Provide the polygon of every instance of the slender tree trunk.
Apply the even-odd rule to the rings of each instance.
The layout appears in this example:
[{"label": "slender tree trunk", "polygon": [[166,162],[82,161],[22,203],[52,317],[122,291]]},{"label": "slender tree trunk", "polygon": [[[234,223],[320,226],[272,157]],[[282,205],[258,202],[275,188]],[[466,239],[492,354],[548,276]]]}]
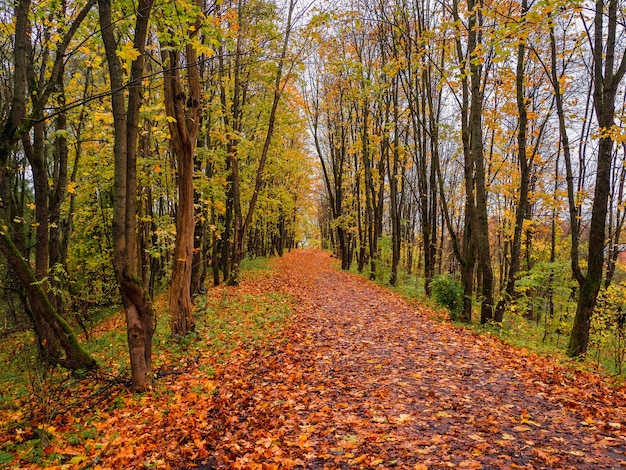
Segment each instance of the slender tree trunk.
[{"label": "slender tree trunk", "polygon": [[[573,357],[585,355],[588,347],[591,322],[593,312],[601,285],[604,263],[604,254],[606,235],[606,223],[611,182],[611,169],[613,154],[613,140],[607,133],[614,126],[615,108],[615,99],[618,87],[626,71],[626,54],[623,54],[617,70],[615,69],[616,59],[615,55],[618,23],[618,0],[609,0],[607,6],[604,0],[597,0],[595,4],[594,27],[593,68],[594,78],[593,103],[599,127],[603,133],[599,138],[596,175],[589,239],[588,269],[586,275],[580,284],[580,291],[577,308],[568,346],[568,355]],[[604,28],[605,17],[607,24],[606,36]]]},{"label": "slender tree trunk", "polygon": [[131,66],[131,83],[136,84],[128,89],[128,112],[126,108],[122,66],[117,55],[117,43],[114,36],[111,5],[110,0],[98,0],[100,16],[100,24],[109,70],[115,139],[114,144],[115,173],[114,178],[113,212],[114,267],[125,312],[131,368],[132,388],[136,391],[143,391],[151,387],[152,355],[152,341],[155,325],[151,300],[148,293],[136,272],[136,203],[137,193],[136,170],[136,151],[138,130],[139,110],[141,99],[141,82],[144,65],[143,56],[144,52],[152,0],[140,0],[137,12],[134,42],[134,48],[140,53]]},{"label": "slender tree trunk", "polygon": [[[236,286],[239,282],[240,264],[243,258],[245,238],[251,225],[254,214],[259,193],[262,185],[265,165],[273,136],[277,110],[284,86],[283,81],[283,71],[287,54],[292,26],[292,16],[295,6],[295,0],[290,0],[285,31],[274,84],[274,91],[272,104],[268,120],[268,126],[257,169],[254,188],[245,219],[241,216],[241,205],[236,200],[240,199],[238,182],[233,186],[236,192],[235,197],[235,242],[233,262],[231,277],[228,283]],[[238,163],[236,160],[233,164],[233,180],[239,180]]]},{"label": "slender tree trunk", "polygon": [[[471,322],[472,306],[472,298],[474,287],[474,271],[476,266],[477,242],[478,236],[474,233],[477,229],[476,198],[475,168],[476,160],[474,156],[477,151],[482,159],[480,120],[480,116],[476,116],[477,108],[473,108],[472,114],[470,104],[470,86],[468,77],[464,74],[461,80],[462,93],[461,104],[461,138],[463,147],[464,163],[465,209],[464,224],[461,252],[457,255],[462,267],[461,272],[461,278],[464,294],[462,320]],[[462,69],[469,69],[468,63],[472,58],[472,52],[476,49],[475,12],[470,12],[468,47],[467,54],[463,50],[463,43],[461,39],[461,32],[457,30],[455,41],[458,61]],[[458,0],[453,0],[453,17],[457,23],[461,23],[458,8]],[[439,185],[443,199],[443,182],[439,171]],[[446,215],[447,223],[450,229],[449,215]],[[472,3],[468,0],[468,9]],[[472,148],[472,142],[476,148]]]},{"label": "slender tree trunk", "polygon": [[491,250],[489,238],[489,222],[487,208],[487,192],[485,178],[484,153],[482,123],[482,95],[481,84],[483,77],[482,57],[475,57],[481,49],[482,41],[482,10],[482,1],[477,3],[473,0],[468,0],[467,5],[470,15],[468,27],[468,43],[471,95],[469,120],[470,134],[470,148],[471,158],[474,166],[476,225],[473,234],[476,238],[476,246],[478,250],[478,258],[481,274],[481,324],[493,319],[493,287],[494,281],[491,260]]},{"label": "slender tree trunk", "polygon": [[[518,148],[518,158],[520,170],[520,189],[517,204],[513,239],[511,247],[510,265],[507,273],[505,291],[495,308],[494,319],[497,323],[502,321],[507,303],[513,298],[516,278],[520,265],[521,246],[523,225],[527,215],[530,179],[530,170],[527,153],[527,131],[528,123],[526,101],[524,90],[525,66],[525,40],[520,38],[517,50],[516,87],[516,97],[518,113],[518,134],[517,138]],[[524,25],[528,7],[527,0],[522,0],[521,21]]]},{"label": "slender tree trunk", "polygon": [[[604,286],[606,289],[610,286],[614,276],[620,251],[620,245],[621,237],[626,217],[626,211],[624,211],[624,192],[626,180],[626,153],[625,153],[618,168],[620,168],[617,186],[618,186],[617,193],[610,198],[614,201],[615,210],[615,214],[614,218],[615,224],[610,234],[610,248]],[[625,144],[622,144],[623,151],[626,152],[626,146]]]},{"label": "slender tree trunk", "polygon": [[396,286],[398,281],[398,269],[400,261],[401,239],[401,210],[399,198],[399,184],[400,172],[399,167],[401,164],[400,160],[399,113],[399,90],[398,77],[396,77],[392,83],[393,103],[394,143],[393,152],[393,162],[387,162],[389,179],[390,193],[390,220],[392,228],[392,253],[391,276],[389,281],[392,286]]}]

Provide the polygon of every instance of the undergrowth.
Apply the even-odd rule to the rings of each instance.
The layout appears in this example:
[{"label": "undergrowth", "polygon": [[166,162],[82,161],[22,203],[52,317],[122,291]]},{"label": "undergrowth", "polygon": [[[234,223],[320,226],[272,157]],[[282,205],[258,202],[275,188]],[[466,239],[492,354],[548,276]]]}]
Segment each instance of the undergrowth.
[{"label": "undergrowth", "polygon": [[[0,468],[29,465],[42,466],[82,463],[80,455],[70,458],[72,449],[87,449],[97,438],[109,412],[143,398],[145,394],[132,394],[128,391],[129,369],[124,314],[118,309],[100,312],[98,322],[89,326],[88,340],[80,336],[86,347],[99,363],[99,371],[83,378],[59,368],[44,367],[38,360],[32,336],[29,332],[15,334],[0,341]],[[292,302],[286,295],[255,291],[245,283],[272,275],[271,266],[265,258],[256,258],[242,263],[243,284],[238,288],[220,286],[195,299],[196,330],[187,336],[175,338],[171,336],[166,294],[154,300],[157,323],[153,343],[153,389],[149,393],[167,400],[172,394],[172,379],[185,372],[206,377],[214,376],[216,368],[228,358],[236,348],[256,348],[276,337],[285,327],[291,312]],[[58,430],[55,425],[61,418],[67,425]],[[69,454],[61,455],[56,449],[66,449]]]}]

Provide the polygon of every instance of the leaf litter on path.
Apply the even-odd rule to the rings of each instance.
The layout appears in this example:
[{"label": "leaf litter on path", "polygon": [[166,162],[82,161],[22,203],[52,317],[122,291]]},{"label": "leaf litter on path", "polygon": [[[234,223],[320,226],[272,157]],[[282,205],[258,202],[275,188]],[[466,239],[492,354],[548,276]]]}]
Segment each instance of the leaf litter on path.
[{"label": "leaf litter on path", "polygon": [[434,468],[626,468],[626,396],[623,389],[613,389],[596,376],[566,370],[549,360],[506,345],[462,328],[431,320],[426,310],[411,306],[399,296],[360,277],[336,269],[327,253],[316,251],[294,251],[276,261],[278,274],[270,285],[292,296],[297,306],[292,328],[268,349],[251,351],[229,362],[219,375],[219,392],[208,408],[205,438],[210,447],[211,459],[196,463],[205,468],[302,468],[310,469],[383,468],[421,469]]},{"label": "leaf litter on path", "polygon": [[[325,251],[296,250],[275,261],[273,275],[252,277],[237,288],[213,288],[208,295],[226,311],[238,300],[254,307],[247,317],[237,320],[226,312],[215,321],[249,323],[250,339],[240,329],[225,329],[214,341],[240,345],[225,355],[216,350],[199,350],[190,342],[196,358],[158,381],[153,391],[135,396],[125,391],[113,392],[106,403],[57,417],[45,428],[53,439],[42,451],[63,456],[63,468],[100,469],[117,468],[282,469],[403,469],[419,470],[452,468],[593,469],[626,468],[626,395],[623,388],[612,388],[598,376],[567,370],[550,360],[450,324],[434,321],[426,307],[413,306],[391,291],[352,274],[340,271]],[[259,312],[271,319],[273,309],[282,309],[285,294],[293,299],[295,312],[286,331],[261,322]],[[272,328],[271,341],[256,341],[253,329]],[[23,439],[18,425],[9,436],[0,436],[0,445]],[[60,434],[75,432],[76,444],[63,441]],[[36,464],[20,461],[19,468],[37,468]]]}]

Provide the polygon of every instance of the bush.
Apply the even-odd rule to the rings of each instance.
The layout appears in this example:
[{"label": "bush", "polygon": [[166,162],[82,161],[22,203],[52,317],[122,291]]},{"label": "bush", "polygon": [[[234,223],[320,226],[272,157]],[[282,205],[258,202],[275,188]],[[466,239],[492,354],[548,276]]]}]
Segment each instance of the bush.
[{"label": "bush", "polygon": [[433,278],[430,285],[432,296],[436,303],[447,308],[450,312],[450,317],[453,321],[457,319],[463,308],[463,290],[460,283],[448,275],[441,275]]}]

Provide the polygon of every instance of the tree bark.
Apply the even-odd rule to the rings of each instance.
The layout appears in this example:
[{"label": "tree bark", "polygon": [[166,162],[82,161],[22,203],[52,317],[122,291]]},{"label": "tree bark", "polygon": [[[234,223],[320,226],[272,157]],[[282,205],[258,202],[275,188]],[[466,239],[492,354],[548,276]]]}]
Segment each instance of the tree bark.
[{"label": "tree bark", "polygon": [[136,200],[137,196],[136,165],[136,151],[138,130],[139,110],[141,102],[141,82],[144,65],[144,53],[150,14],[153,0],[140,0],[138,8],[135,28],[134,47],[140,54],[131,65],[131,85],[128,90],[128,113],[125,102],[125,85],[123,81],[123,71],[117,52],[117,44],[114,34],[110,0],[98,0],[101,31],[106,53],[112,93],[111,98],[115,134],[114,149],[115,171],[114,180],[113,209],[114,267],[125,312],[131,368],[132,388],[136,391],[143,391],[151,387],[152,373],[152,338],[155,326],[154,314],[150,297],[136,271]]},{"label": "tree bark", "polygon": [[[516,97],[518,113],[518,133],[517,137],[518,149],[518,158],[520,173],[520,189],[517,204],[513,239],[511,247],[510,263],[506,278],[506,285],[503,294],[496,307],[494,314],[494,321],[502,322],[506,306],[514,294],[516,276],[520,267],[520,260],[523,225],[527,215],[530,179],[530,167],[527,154],[527,131],[528,123],[525,92],[524,94],[525,60],[526,47],[525,39],[520,38],[517,50],[516,85]],[[528,6],[527,0],[522,0],[521,23],[525,23]]]},{"label": "tree bark", "polygon": [[[170,49],[162,53],[166,69],[164,73],[164,90],[166,114],[173,119],[167,120],[172,144],[176,157],[178,173],[177,177],[178,199],[176,218],[176,238],[174,254],[174,261],[170,292],[171,331],[173,335],[184,335],[194,330],[195,326],[191,296],[191,279],[193,258],[195,225],[194,216],[194,189],[193,184],[194,166],[194,158],[199,128],[201,104],[200,79],[197,54],[192,44],[185,47],[188,96],[183,93],[179,71],[180,59],[180,52],[171,49],[171,44]],[[200,27],[199,20],[195,23],[195,31]]]},{"label": "tree bark", "polygon": [[[615,69],[616,56],[615,58],[618,20],[617,16],[618,0],[609,0],[607,11],[604,0],[597,0],[595,4],[594,28],[593,65],[594,81],[593,104],[601,135],[599,139],[596,176],[589,239],[588,269],[586,274],[580,283],[580,291],[575,318],[570,337],[567,353],[572,357],[583,356],[587,352],[592,315],[601,285],[604,264],[605,234],[609,195],[611,186],[611,169],[613,153],[613,140],[609,134],[614,125],[615,107],[615,99],[618,87],[626,71],[626,53],[622,57],[617,69]],[[607,22],[606,37],[604,33],[605,17]]]}]

